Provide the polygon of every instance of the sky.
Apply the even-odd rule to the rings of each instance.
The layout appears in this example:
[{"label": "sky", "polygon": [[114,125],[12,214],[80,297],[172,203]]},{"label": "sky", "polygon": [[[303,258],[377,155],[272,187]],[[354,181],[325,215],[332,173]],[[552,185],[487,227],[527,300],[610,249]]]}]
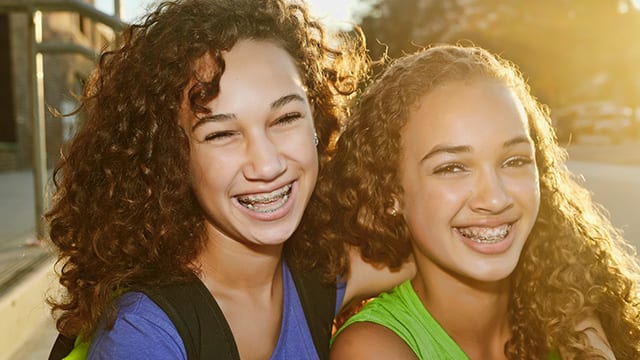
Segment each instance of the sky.
[{"label": "sky", "polygon": [[[352,21],[354,12],[359,8],[364,7],[362,0],[306,0],[315,16],[319,18],[329,26],[344,29],[348,29]],[[145,13],[147,7],[155,2],[155,0],[120,0],[123,7],[122,19],[128,22],[132,22]],[[107,13],[114,14],[114,0],[96,0],[95,3],[97,8]]]}]

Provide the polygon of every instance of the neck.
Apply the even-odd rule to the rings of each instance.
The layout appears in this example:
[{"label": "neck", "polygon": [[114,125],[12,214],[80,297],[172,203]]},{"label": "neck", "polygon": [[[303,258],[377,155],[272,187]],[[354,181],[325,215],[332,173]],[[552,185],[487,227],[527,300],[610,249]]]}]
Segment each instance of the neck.
[{"label": "neck", "polygon": [[242,243],[230,238],[210,237],[202,251],[197,258],[197,265],[201,271],[200,278],[213,294],[220,291],[255,292],[271,291],[275,285],[281,282],[281,266],[283,245],[262,245]]},{"label": "neck", "polygon": [[510,280],[506,279],[494,282],[479,282],[454,276],[439,269],[430,268],[418,272],[412,283],[415,290],[425,307],[442,327],[471,358],[486,358],[497,359],[504,358],[504,345],[510,337],[510,330],[508,318],[508,307],[510,291]]},{"label": "neck", "polygon": [[242,359],[268,358],[273,351],[279,337],[283,310],[284,292],[282,270],[282,259],[283,245],[257,245],[218,235],[210,236],[203,251],[198,256],[196,265],[201,269],[200,278],[214,297],[231,329]]}]

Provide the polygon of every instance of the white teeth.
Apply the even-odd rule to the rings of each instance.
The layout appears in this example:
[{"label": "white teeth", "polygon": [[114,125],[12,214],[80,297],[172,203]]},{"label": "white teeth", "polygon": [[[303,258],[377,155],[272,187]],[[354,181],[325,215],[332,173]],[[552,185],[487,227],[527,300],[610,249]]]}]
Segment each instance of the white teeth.
[{"label": "white teeth", "polygon": [[512,225],[506,224],[496,227],[474,227],[456,228],[462,235],[475,242],[483,244],[491,244],[499,242],[503,240],[508,234]]},{"label": "white teeth", "polygon": [[289,197],[292,186],[293,185],[289,184],[281,188],[273,191],[267,194],[240,196],[237,197],[238,202],[243,206],[253,211],[264,213],[272,212],[277,210],[285,204]]}]

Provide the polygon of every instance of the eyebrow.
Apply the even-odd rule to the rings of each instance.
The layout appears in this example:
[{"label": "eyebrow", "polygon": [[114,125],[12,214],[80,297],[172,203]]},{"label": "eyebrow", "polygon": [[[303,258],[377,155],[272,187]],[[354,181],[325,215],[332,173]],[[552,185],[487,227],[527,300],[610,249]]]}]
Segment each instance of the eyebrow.
[{"label": "eyebrow", "polygon": [[[236,115],[232,113],[224,113],[222,114],[216,114],[200,118],[192,127],[191,130],[193,132],[200,126],[210,122],[218,122],[238,119]],[[305,100],[300,94],[292,94],[286,95],[277,99],[270,104],[270,109],[275,110],[280,108],[294,101],[299,101],[304,102]]]},{"label": "eyebrow", "polygon": [[282,107],[291,102],[295,101],[299,101],[303,102],[306,100],[300,95],[295,93],[293,94],[286,95],[278,99],[271,103],[271,109],[274,110]]},{"label": "eyebrow", "polygon": [[200,118],[198,118],[198,121],[192,126],[191,131],[193,132],[199,127],[207,123],[214,122],[219,122],[227,120],[232,120],[237,118],[234,114],[214,114],[216,115],[211,115]]},{"label": "eyebrow", "polygon": [[[472,147],[467,145],[454,146],[442,145],[435,145],[419,162],[423,162],[432,157],[438,154],[443,153],[455,154],[462,153],[467,153],[472,151]],[[531,144],[531,139],[527,136],[518,136],[503,143],[503,148],[507,148],[515,146],[519,144]]]}]

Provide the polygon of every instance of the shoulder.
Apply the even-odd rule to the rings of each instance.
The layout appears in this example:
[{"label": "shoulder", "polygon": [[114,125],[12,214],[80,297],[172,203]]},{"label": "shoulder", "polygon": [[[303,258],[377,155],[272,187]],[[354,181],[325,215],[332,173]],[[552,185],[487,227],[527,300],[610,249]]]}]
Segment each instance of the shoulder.
[{"label": "shoulder", "polygon": [[346,278],[347,285],[343,303],[339,305],[343,306],[352,302],[368,298],[375,296],[384,291],[388,291],[407,280],[411,279],[415,275],[416,269],[414,260],[412,255],[399,269],[391,269],[384,265],[369,263],[362,258],[360,251],[356,248],[350,246],[349,250],[350,270]]},{"label": "shoulder", "polygon": [[[395,331],[396,326],[399,322],[403,322],[406,318],[415,316],[410,307],[406,298],[406,287],[407,281],[389,291],[378,294],[375,298],[370,298],[355,304],[350,310],[355,310],[347,313],[351,315],[346,319],[345,326],[357,322],[369,322],[382,325]],[[340,333],[341,329],[337,331]]]},{"label": "shoulder", "polygon": [[[592,315],[582,320],[576,325],[575,329],[584,333],[585,334],[589,345],[593,348],[601,352],[605,359],[614,359],[616,358],[612,350],[606,335],[606,333],[600,321],[597,317]],[[563,359],[573,359],[573,355],[565,353],[561,346],[560,350]]]},{"label": "shoulder", "polygon": [[331,359],[415,359],[416,355],[404,339],[402,335],[403,325],[397,322],[402,319],[406,320],[409,313],[403,308],[398,308],[395,304],[400,300],[399,295],[400,286],[389,293],[384,293],[368,302],[357,313],[350,317],[338,331],[332,342],[331,353]]},{"label": "shoulder", "polygon": [[[336,359],[349,358],[349,355],[359,358],[365,354],[374,358],[399,358],[414,359],[418,357],[424,359],[439,359],[446,354],[445,358],[466,358],[464,353],[455,342],[427,311],[413,290],[411,283],[408,281],[395,288],[390,292],[382,294],[368,303],[357,313],[347,320],[334,337]],[[353,349],[344,349],[351,346]]]},{"label": "shoulder", "polygon": [[331,359],[417,359],[416,355],[404,341],[392,331],[384,326],[369,322],[356,322],[346,327],[342,331],[335,339],[331,348]]},{"label": "shoulder", "polygon": [[128,292],[119,297],[116,302],[117,314],[113,327],[109,329],[103,325],[96,331],[89,352],[88,359],[129,358],[180,359],[186,359],[186,353],[180,336],[167,314],[148,297],[140,292]]}]

